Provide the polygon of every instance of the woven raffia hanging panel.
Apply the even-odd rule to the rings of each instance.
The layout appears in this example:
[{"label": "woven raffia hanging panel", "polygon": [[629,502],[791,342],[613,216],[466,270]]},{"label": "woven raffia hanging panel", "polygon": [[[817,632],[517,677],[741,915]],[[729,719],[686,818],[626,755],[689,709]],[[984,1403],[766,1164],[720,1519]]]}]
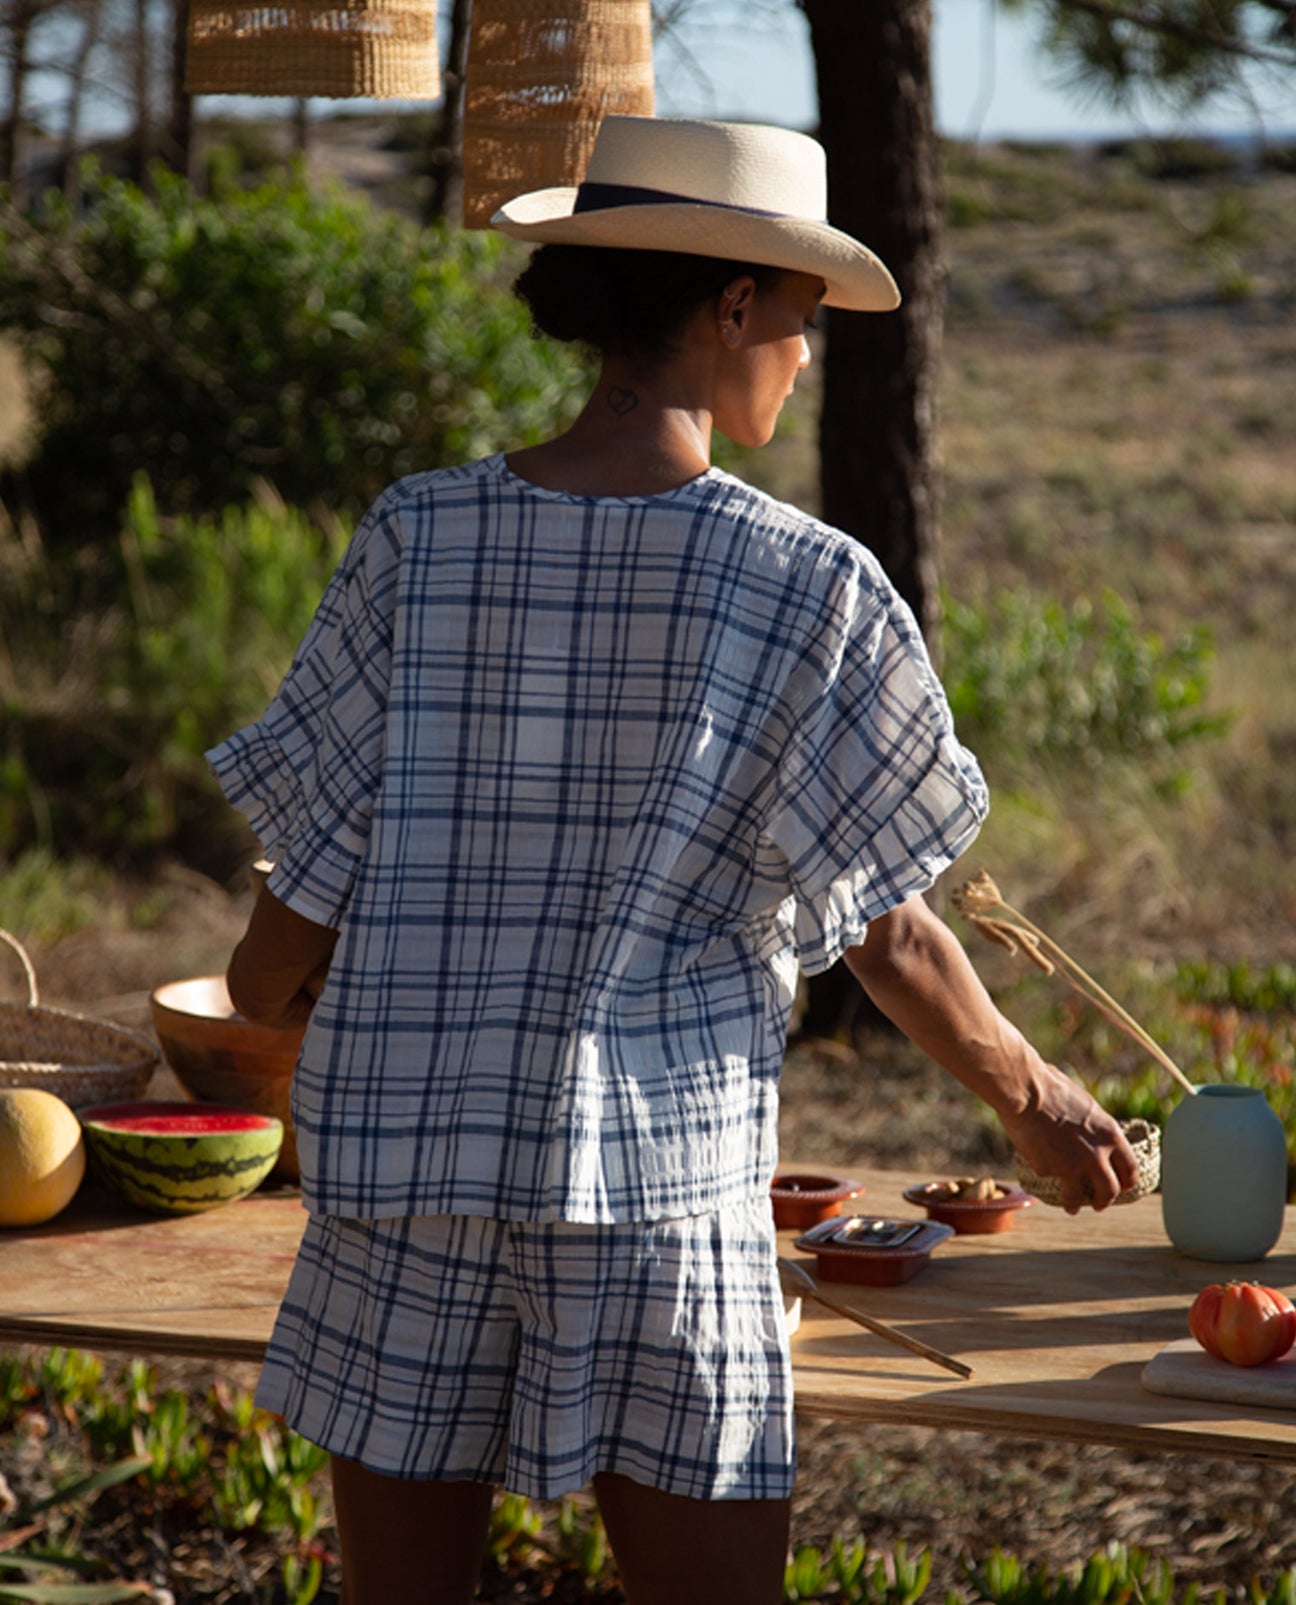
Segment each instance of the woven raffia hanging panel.
[{"label": "woven raffia hanging panel", "polygon": [[474,0],[466,75],[464,111],[464,224],[484,228],[501,202],[525,191],[580,182],[599,123],[610,113],[651,115],[654,107],[650,0]]},{"label": "woven raffia hanging panel", "polygon": [[235,0],[190,0],[184,87],[189,93],[341,98],[352,97],[435,99],[441,94],[435,0],[290,0],[277,4],[240,4]]}]

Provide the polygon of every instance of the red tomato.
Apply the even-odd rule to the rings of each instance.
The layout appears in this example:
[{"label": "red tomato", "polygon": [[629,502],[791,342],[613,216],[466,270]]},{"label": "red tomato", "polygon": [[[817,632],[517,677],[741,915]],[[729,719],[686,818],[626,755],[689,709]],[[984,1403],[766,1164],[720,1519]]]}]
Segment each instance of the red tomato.
[{"label": "red tomato", "polygon": [[1199,1293],[1189,1311],[1188,1322],[1193,1336],[1207,1352],[1237,1366],[1252,1366],[1282,1357],[1296,1342],[1296,1308],[1283,1293],[1254,1283],[1231,1282],[1210,1285]]}]

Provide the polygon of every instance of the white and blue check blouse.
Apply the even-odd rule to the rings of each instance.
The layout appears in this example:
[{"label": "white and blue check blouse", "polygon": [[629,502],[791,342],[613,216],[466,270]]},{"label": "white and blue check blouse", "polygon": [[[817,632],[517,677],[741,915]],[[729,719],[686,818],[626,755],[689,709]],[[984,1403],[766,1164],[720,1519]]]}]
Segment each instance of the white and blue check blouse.
[{"label": "white and blue check blouse", "polygon": [[605,1222],[703,1213],[766,1190],[776,1162],[777,1086],[797,970],[822,971],[880,914],[927,887],[974,836],[988,804],[976,761],[959,743],[913,618],[860,544],[715,469],[663,496],[583,498],[533,487],[497,457],[395,483],[364,518],[282,685],[262,718],[212,751],[213,770],[277,864],[269,888],[294,910],[341,933],[294,1079],[293,1106],[307,1206],[325,1214],[371,1218],[456,1212],[500,1218]]}]

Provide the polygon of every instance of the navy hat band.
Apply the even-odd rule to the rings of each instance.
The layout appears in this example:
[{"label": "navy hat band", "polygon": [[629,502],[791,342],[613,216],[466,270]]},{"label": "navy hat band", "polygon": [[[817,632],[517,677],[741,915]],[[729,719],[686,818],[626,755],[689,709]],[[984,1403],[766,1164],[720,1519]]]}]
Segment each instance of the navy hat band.
[{"label": "navy hat band", "polygon": [[592,182],[584,182],[578,187],[573,207],[573,214],[637,205],[678,204],[706,206],[760,217],[783,218],[786,214],[775,211],[717,201],[707,201],[694,197],[648,187]]}]

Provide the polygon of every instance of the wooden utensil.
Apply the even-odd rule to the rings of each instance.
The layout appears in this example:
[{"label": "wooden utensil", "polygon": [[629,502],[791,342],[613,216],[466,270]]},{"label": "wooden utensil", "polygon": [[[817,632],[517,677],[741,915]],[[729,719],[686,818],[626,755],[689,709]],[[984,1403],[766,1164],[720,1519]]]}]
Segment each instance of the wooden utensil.
[{"label": "wooden utensil", "polygon": [[785,1294],[810,1299],[885,1339],[966,1379],[974,1375],[971,1367],[881,1321],[866,1315],[822,1293],[817,1284],[805,1270],[791,1261],[780,1257],[778,1263],[782,1289]]}]

